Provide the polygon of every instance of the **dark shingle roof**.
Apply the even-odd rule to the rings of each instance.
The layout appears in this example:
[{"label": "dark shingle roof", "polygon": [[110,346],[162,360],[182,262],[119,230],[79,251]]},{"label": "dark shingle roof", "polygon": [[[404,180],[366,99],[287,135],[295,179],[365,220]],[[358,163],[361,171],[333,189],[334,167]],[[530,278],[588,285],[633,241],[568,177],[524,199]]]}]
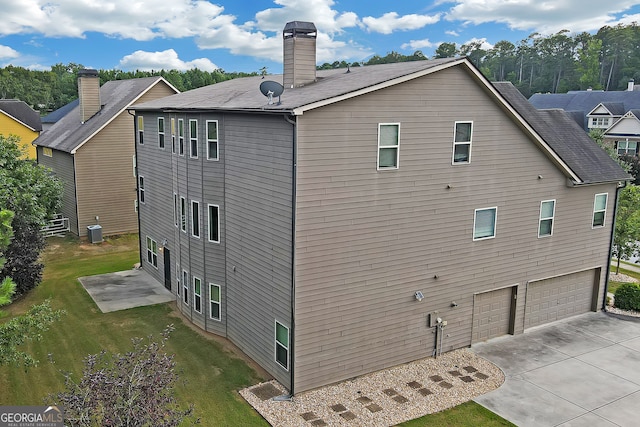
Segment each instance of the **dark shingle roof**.
[{"label": "dark shingle roof", "polygon": [[602,102],[602,105],[612,114],[616,116],[621,116],[626,112],[625,108],[624,103],[620,102]]},{"label": "dark shingle roof", "polygon": [[609,155],[594,142],[574,120],[571,116],[561,109],[554,109],[538,110],[509,82],[500,82],[493,85],[507,101],[547,143],[551,148],[572,170],[585,184],[607,182],[623,181],[631,178]]},{"label": "dark shingle roof", "polygon": [[[640,92],[636,91],[573,91],[565,94],[534,94],[529,99],[533,106],[539,109],[559,108],[568,111],[581,111],[583,116],[583,127],[586,131],[588,122],[586,115],[600,103],[611,105],[615,112],[610,110],[614,115],[622,116],[626,111],[640,108]],[[618,104],[618,106],[613,106],[613,104]]]},{"label": "dark shingle roof", "polygon": [[80,108],[78,104],[61,118],[48,130],[35,140],[34,144],[66,152],[72,152],[80,146],[121,112],[123,111],[151,87],[161,81],[165,80],[161,77],[147,77],[149,78],[109,81],[100,88],[101,110],[83,124],[80,117]]},{"label": "dark shingle roof", "polygon": [[52,124],[55,123],[76,107],[79,103],[79,99],[75,99],[77,100],[72,101],[65,105],[55,110],[42,118],[42,123]]},{"label": "dark shingle roof", "polygon": [[0,99],[0,111],[1,111],[22,123],[34,131],[39,132],[42,130],[42,126],[39,113],[33,109],[23,101],[14,99]]}]

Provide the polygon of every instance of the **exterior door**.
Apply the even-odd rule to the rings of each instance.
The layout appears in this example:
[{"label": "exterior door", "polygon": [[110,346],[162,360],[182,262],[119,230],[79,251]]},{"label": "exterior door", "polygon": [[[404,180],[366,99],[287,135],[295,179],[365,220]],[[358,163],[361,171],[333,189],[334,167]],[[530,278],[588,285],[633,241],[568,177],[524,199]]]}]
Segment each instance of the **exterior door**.
[{"label": "exterior door", "polygon": [[170,251],[168,248],[164,247],[163,251],[164,257],[164,285],[166,289],[171,290],[171,270]]}]

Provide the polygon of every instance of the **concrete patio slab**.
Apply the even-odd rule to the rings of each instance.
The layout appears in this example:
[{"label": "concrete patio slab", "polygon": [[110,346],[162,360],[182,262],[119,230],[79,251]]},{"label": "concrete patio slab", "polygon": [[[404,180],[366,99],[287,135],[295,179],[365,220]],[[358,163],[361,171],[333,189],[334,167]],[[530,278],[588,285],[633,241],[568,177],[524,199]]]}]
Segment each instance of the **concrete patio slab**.
[{"label": "concrete patio slab", "polygon": [[575,356],[599,349],[614,344],[609,340],[592,334],[580,328],[570,326],[563,323],[550,325],[541,329],[535,329],[528,332],[529,340],[534,341],[554,349],[560,352],[571,356]]},{"label": "concrete patio slab", "polygon": [[100,275],[80,277],[78,279],[97,305],[100,310],[104,313],[137,307],[158,304],[173,301],[175,296],[147,273],[139,268],[130,270]]},{"label": "concrete patio slab", "polygon": [[638,426],[640,409],[640,391],[639,391],[616,401],[594,411],[598,415],[609,420],[619,426],[626,427],[633,427]]},{"label": "concrete patio slab", "polygon": [[[612,346],[579,356],[578,359],[583,361],[604,371],[629,381],[633,382],[637,385],[640,385],[640,351],[617,344]],[[629,369],[629,366],[635,366],[635,369]],[[624,364],[619,362],[624,359]]]},{"label": "concrete patio slab", "polygon": [[621,342],[620,341],[620,345],[640,352],[640,337]]},{"label": "concrete patio slab", "polygon": [[590,412],[561,424],[557,427],[592,427],[596,426],[601,427],[618,427],[618,425],[611,422],[599,416],[592,412]]}]

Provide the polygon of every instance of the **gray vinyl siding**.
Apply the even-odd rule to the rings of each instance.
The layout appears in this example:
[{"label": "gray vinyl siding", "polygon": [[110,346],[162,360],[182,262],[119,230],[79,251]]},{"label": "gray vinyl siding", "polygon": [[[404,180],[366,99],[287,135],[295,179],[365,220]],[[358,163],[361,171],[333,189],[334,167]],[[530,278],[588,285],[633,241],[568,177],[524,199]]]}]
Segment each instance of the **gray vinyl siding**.
[{"label": "gray vinyl siding", "polygon": [[[295,388],[298,392],[431,355],[435,345],[434,329],[427,326],[428,314],[437,312],[446,322],[443,352],[471,345],[474,293],[518,285],[515,332],[523,332],[526,285],[528,281],[606,265],[616,185],[567,188],[565,177],[490,97],[462,69],[455,68],[306,113],[299,117],[296,206],[296,263]],[[401,123],[399,169],[376,171],[378,123]],[[454,121],[474,121],[470,164],[451,166]],[[474,208],[497,207],[496,238],[473,242]],[[540,200],[557,199],[553,237],[537,238]],[[605,228],[591,228],[594,194],[609,192]],[[413,292],[422,291],[426,299],[418,303]],[[598,308],[602,299],[602,288],[598,292]]]},{"label": "gray vinyl siding", "polygon": [[38,163],[51,169],[55,175],[63,183],[63,193],[61,213],[65,217],[69,218],[70,231],[78,235],[78,227],[75,186],[74,171],[74,156],[68,153],[56,150],[52,150],[52,157],[48,157],[43,155],[41,146],[37,146],[37,153]]},{"label": "gray vinyl siding", "polygon": [[274,345],[274,331],[275,319],[291,329],[291,305],[292,155],[293,128],[280,116],[230,115],[224,117],[225,140],[223,157],[225,162],[225,199],[227,266],[227,299],[228,337],[286,387],[290,386],[290,374],[275,362]]}]

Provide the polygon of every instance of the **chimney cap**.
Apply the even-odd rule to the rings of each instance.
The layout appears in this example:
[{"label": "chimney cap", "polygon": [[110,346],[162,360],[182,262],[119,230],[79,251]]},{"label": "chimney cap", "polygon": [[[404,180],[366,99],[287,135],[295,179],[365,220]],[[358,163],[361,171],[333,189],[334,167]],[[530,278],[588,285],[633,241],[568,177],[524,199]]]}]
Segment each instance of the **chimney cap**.
[{"label": "chimney cap", "polygon": [[98,77],[98,71],[95,69],[82,69],[77,72],[78,77]]},{"label": "chimney cap", "polygon": [[308,36],[314,37],[316,35],[311,33],[317,33],[317,30],[313,22],[295,21],[291,21],[286,24],[283,33],[283,37]]}]

